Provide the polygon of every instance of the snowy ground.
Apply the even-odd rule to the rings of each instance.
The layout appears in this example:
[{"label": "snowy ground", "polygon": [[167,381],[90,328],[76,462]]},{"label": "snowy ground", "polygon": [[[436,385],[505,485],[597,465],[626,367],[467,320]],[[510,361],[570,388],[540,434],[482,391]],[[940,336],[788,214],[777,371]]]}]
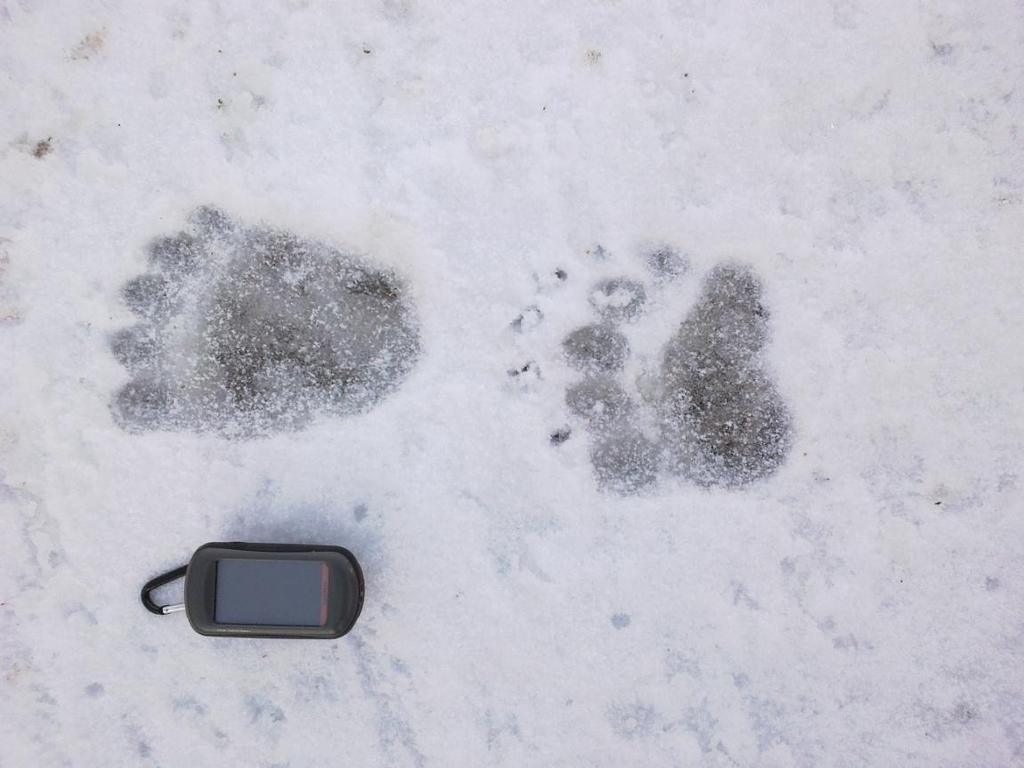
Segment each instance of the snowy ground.
[{"label": "snowy ground", "polygon": [[[568,2],[493,4],[392,0],[352,3],[171,3],[0,0],[0,766],[485,766],[1024,766],[1024,344],[1024,80],[1024,9],[1019,2]],[[351,547],[368,573],[367,605],[352,635],[330,642],[212,640],[192,633],[182,616],[155,618],[138,603],[139,586],[210,540],[317,541]],[[686,423],[696,370],[714,358],[708,415]],[[565,341],[606,312],[597,347]],[[261,248],[289,266],[283,273],[249,257]],[[633,315],[622,278],[647,298]]]}]

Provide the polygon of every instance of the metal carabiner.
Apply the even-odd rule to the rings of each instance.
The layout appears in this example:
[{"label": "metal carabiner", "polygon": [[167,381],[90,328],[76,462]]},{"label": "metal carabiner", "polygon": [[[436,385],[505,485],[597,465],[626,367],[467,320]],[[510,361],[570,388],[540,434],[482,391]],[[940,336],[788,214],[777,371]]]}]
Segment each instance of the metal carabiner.
[{"label": "metal carabiner", "polygon": [[143,586],[140,597],[143,604],[150,612],[159,615],[164,615],[185,610],[185,604],[181,603],[161,606],[156,604],[150,597],[150,592],[162,586],[185,576],[188,566],[184,565],[152,579]]}]

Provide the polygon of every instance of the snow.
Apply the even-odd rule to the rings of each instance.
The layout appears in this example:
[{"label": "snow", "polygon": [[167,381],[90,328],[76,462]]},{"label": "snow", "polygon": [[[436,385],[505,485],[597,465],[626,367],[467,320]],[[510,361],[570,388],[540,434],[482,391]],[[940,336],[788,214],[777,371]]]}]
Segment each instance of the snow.
[{"label": "snow", "polygon": [[[1008,766],[1024,764],[1024,483],[1019,469],[1024,438],[1022,54],[1024,12],[1018,3],[752,2],[478,4],[413,1],[152,4],[0,1],[0,607],[0,765],[403,765]],[[140,585],[215,540],[324,542],[350,548],[368,578],[365,610],[352,633],[336,642],[212,639],[193,634],[183,616],[153,617],[137,601]],[[207,250],[171,308],[130,289],[142,275],[164,275],[153,244],[191,232],[208,205],[246,232],[278,233],[293,269],[279,274],[247,260],[242,239]],[[140,373],[186,390],[156,419],[126,419],[117,397]],[[310,372],[348,353],[363,388],[337,390]],[[241,399],[227,400],[216,350],[243,350]],[[592,347],[566,341],[586,326],[616,345],[595,373]],[[145,324],[156,355],[121,346],[127,329]],[[715,382],[704,415],[688,423],[692,399],[708,376]]]}]

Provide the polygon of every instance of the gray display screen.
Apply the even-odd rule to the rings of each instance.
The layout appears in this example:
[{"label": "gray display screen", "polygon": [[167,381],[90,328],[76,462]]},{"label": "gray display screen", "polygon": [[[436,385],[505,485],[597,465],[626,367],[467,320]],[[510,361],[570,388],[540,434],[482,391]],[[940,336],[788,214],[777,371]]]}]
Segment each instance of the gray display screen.
[{"label": "gray display screen", "polygon": [[245,559],[222,559],[217,561],[214,621],[220,624],[267,625],[300,627],[325,626],[327,618],[328,568],[324,561],[300,560]]}]

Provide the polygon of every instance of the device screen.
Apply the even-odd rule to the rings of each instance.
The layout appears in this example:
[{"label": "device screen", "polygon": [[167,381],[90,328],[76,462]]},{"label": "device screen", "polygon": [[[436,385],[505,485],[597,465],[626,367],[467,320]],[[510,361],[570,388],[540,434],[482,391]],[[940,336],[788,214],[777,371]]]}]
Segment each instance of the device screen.
[{"label": "device screen", "polygon": [[322,561],[304,560],[232,559],[217,560],[214,622],[221,624],[296,626],[325,626],[327,619],[329,567]]}]

